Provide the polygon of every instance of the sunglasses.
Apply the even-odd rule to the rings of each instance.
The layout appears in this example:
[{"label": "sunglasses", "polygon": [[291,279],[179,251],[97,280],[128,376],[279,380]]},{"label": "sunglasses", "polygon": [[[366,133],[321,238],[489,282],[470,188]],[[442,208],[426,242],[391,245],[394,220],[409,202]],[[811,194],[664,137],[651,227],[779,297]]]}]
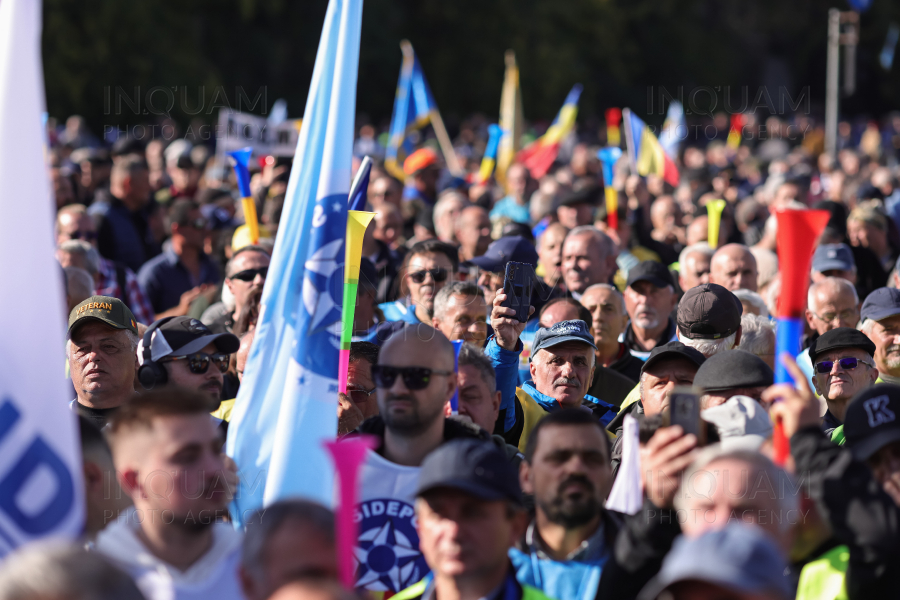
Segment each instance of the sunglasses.
[{"label": "sunglasses", "polygon": [[412,390],[420,390],[426,388],[430,384],[432,375],[438,375],[447,376],[453,373],[450,371],[438,371],[423,367],[397,367],[376,365],[372,367],[372,375],[377,387],[388,389],[393,387],[398,375],[402,375],[403,381],[407,389]]},{"label": "sunglasses", "polygon": [[248,269],[237,273],[231,276],[230,279],[235,279],[246,282],[252,282],[258,275],[265,279],[268,271],[268,266],[255,269]]},{"label": "sunglasses", "polygon": [[173,362],[183,360],[187,360],[189,369],[193,374],[203,374],[207,372],[211,362],[215,364],[219,371],[223,373],[227,372],[230,361],[230,355],[218,353],[211,355],[204,353],[196,353],[191,355],[171,357],[168,357],[159,362]]},{"label": "sunglasses", "polygon": [[79,239],[87,241],[92,241],[97,239],[97,233],[93,231],[83,231],[79,230],[69,234],[69,237],[74,240],[78,240]]},{"label": "sunglasses", "polygon": [[376,388],[372,388],[371,390],[367,390],[363,388],[352,388],[348,387],[347,394],[352,400],[356,404],[362,403],[366,402],[369,398],[376,390]]},{"label": "sunglasses", "polygon": [[430,274],[435,282],[439,283],[444,281],[448,278],[449,274],[448,270],[443,268],[433,268],[435,269],[430,269],[411,272],[408,275],[414,283],[420,284],[424,282],[427,275]]},{"label": "sunglasses", "polygon": [[[874,368],[874,365],[871,364],[854,357],[846,357],[840,359],[837,361],[843,370],[854,370],[860,363]],[[826,374],[831,372],[836,361],[822,361],[817,363],[816,364],[816,371],[821,374]]]}]

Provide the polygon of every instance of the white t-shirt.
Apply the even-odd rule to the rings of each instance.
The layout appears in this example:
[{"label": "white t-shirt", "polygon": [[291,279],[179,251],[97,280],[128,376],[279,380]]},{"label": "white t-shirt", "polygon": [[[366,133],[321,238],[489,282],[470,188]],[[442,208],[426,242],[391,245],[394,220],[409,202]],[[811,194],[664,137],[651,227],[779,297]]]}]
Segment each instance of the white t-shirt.
[{"label": "white t-shirt", "polygon": [[361,503],[357,506],[356,520],[359,524],[360,534],[355,552],[357,571],[357,587],[373,592],[385,592],[396,593],[421,580],[430,570],[420,551],[414,509],[415,494],[418,483],[420,468],[398,465],[389,461],[375,452],[370,452],[362,470],[360,495]]}]

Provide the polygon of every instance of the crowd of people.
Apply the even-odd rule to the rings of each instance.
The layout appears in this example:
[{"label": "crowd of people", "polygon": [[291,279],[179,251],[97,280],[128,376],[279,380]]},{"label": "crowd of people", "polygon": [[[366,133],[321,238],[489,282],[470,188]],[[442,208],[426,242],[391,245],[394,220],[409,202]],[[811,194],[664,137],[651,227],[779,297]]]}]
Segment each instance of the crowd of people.
[{"label": "crowd of people", "polygon": [[[367,198],[374,217],[364,239],[346,394],[335,397],[339,437],[368,434],[379,442],[364,464],[360,480],[354,592],[340,588],[332,510],[305,499],[282,499],[244,518],[241,531],[230,524],[229,503],[241,474],[222,449],[253,339],[291,168],[290,160],[263,156],[251,169],[261,238],[252,244],[231,172],[205,144],[124,137],[106,146],[75,116],[51,136],[51,176],[57,204],[56,249],[68,301],[67,367],[80,426],[86,506],[84,537],[76,544],[42,543],[22,548],[0,563],[0,598],[288,599],[373,597],[382,600],[800,599],[891,598],[900,592],[900,130],[900,115],[860,126],[842,122],[836,156],[823,153],[821,132],[805,115],[761,121],[747,114],[740,147],[727,144],[728,118],[718,114],[700,139],[686,139],[677,157],[680,185],[635,174],[626,154],[614,167],[618,223],[611,228],[597,152],[607,142],[607,130],[573,132],[546,174],[517,163],[483,182],[478,175],[487,124],[477,117],[463,122],[453,141],[466,173],[449,173],[433,140],[425,137],[403,163],[403,182],[381,166],[382,148],[372,126],[361,126],[354,167],[366,153],[374,157]],[[781,292],[776,211],[814,208],[831,213],[812,257],[802,350],[775,357],[777,303]],[[509,262],[531,265],[536,273],[526,321],[518,319],[503,279]],[[674,423],[670,400],[686,390],[697,395],[701,417],[692,432]],[[613,486],[626,485],[636,477],[642,495],[632,507],[606,506]],[[717,239],[710,241],[708,202],[726,200]],[[795,383],[774,385],[776,360],[787,367]],[[790,455],[780,458],[775,426],[790,439]]]}]

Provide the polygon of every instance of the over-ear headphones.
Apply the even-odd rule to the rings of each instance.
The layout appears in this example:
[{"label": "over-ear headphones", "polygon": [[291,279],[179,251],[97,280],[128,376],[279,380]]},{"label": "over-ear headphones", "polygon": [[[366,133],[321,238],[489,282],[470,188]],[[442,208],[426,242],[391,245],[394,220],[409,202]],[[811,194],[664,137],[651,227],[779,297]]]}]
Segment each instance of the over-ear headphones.
[{"label": "over-ear headphones", "polygon": [[151,346],[151,342],[153,334],[159,327],[175,317],[166,317],[151,325],[146,331],[143,337],[142,346],[142,354],[143,360],[138,372],[138,380],[145,389],[150,390],[157,386],[164,386],[167,382],[167,372],[163,367],[152,360]]}]

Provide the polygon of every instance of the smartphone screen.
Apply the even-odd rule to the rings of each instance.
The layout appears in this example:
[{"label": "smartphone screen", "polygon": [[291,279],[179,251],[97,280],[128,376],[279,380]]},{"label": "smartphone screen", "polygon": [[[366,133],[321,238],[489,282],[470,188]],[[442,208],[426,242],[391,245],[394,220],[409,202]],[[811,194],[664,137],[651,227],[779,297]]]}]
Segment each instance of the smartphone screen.
[{"label": "smartphone screen", "polygon": [[680,425],[685,433],[692,433],[697,437],[699,445],[704,445],[706,438],[706,428],[700,417],[700,397],[697,389],[688,387],[677,387],[671,392],[669,403],[669,417],[670,425]]}]

